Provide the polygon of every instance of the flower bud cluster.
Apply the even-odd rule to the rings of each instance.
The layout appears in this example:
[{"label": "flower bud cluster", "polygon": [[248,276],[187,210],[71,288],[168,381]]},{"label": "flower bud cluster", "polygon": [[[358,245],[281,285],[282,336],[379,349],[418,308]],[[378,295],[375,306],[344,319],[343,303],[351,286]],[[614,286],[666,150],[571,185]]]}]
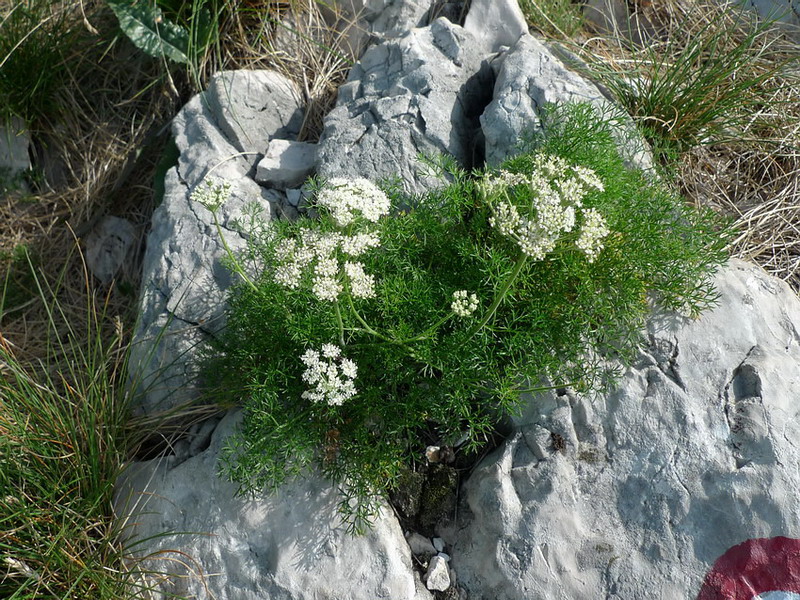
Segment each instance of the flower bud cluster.
[{"label": "flower bud cluster", "polygon": [[351,224],[356,218],[358,213],[367,220],[374,223],[382,216],[388,215],[390,207],[390,201],[384,192],[368,180],[363,178],[350,179],[340,178],[333,178],[327,181],[326,185],[317,196],[317,205],[326,208],[339,226],[344,227]]},{"label": "flower bud cluster", "polygon": [[[583,199],[592,189],[600,191],[604,189],[602,182],[592,170],[585,167],[571,165],[561,157],[545,155],[537,155],[534,160],[533,173],[528,176],[501,171],[485,180],[484,190],[495,199],[490,224],[503,235],[515,241],[523,252],[535,260],[543,260],[555,247],[562,235],[573,231],[579,219],[584,223],[576,245],[592,263],[603,246],[602,240],[609,232],[604,219],[596,209],[583,209]],[[522,216],[518,207],[511,198],[523,198],[530,203]],[[523,186],[522,190],[514,189]]]},{"label": "flower bud cluster", "polygon": [[303,393],[301,397],[316,403],[326,403],[331,406],[340,406],[347,400],[357,393],[354,383],[357,373],[357,365],[351,360],[341,356],[341,348],[332,344],[322,344],[321,352],[310,349],[306,350],[300,359],[307,368],[302,375],[302,380],[311,387]]},{"label": "flower bud cluster", "polygon": [[451,309],[458,317],[467,317],[473,314],[478,307],[479,302],[475,293],[470,294],[465,290],[458,290],[453,293],[453,301],[451,304]]}]

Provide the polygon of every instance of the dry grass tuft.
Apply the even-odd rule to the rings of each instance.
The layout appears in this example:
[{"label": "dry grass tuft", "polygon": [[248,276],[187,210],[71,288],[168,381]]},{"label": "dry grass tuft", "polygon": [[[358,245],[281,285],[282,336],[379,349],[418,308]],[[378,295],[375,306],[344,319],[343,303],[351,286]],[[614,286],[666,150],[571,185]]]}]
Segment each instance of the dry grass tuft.
[{"label": "dry grass tuft", "polygon": [[[655,138],[673,145],[677,184],[693,204],[711,206],[732,218],[740,232],[729,248],[735,256],[752,260],[800,292],[800,184],[800,50],[782,27],[763,28],[754,35],[753,20],[732,6],[704,0],[671,0],[657,3],[637,2],[631,22],[632,31],[614,36],[584,37],[581,44],[571,44],[572,50],[590,63],[595,61],[637,83],[649,98],[635,99],[629,109],[640,124],[658,132]],[[748,45],[734,71],[693,95],[687,94],[688,106],[679,105],[691,77],[710,62],[729,56],[744,44]],[[731,93],[727,110],[721,112],[719,122],[695,127],[686,121],[699,115],[690,114],[705,102],[716,111],[725,93]],[[664,69],[677,68],[704,35],[713,41],[691,57],[698,62],[665,82],[670,91],[653,90],[655,78],[665,81]],[[733,88],[742,81],[754,82],[740,91]]]}]

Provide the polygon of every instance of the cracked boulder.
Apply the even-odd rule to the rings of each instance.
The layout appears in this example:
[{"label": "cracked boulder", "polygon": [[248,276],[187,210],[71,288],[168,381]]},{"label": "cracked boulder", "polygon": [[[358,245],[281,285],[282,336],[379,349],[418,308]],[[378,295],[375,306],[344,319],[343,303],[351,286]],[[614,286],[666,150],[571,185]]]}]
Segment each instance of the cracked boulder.
[{"label": "cracked boulder", "polygon": [[[618,120],[622,126],[616,129],[620,151],[629,164],[644,169],[651,168],[651,159],[649,153],[629,117],[601,93],[596,85],[568,67],[565,61],[551,47],[524,32],[498,63],[499,68],[491,102],[481,116],[480,121],[485,142],[485,156],[487,164],[498,165],[515,153],[515,142],[524,139],[524,135],[541,131],[540,113],[546,103],[586,102],[594,107],[601,118]],[[564,55],[571,61],[577,61],[576,57]]]},{"label": "cracked boulder", "polygon": [[279,494],[260,494],[253,497],[238,497],[236,485],[217,475],[219,452],[225,440],[238,426],[242,413],[230,412],[216,426],[206,448],[180,463],[168,457],[132,464],[116,486],[115,509],[128,540],[137,542],[130,546],[131,558],[143,572],[140,583],[148,588],[151,598],[181,598],[248,600],[312,600],[322,598],[356,600],[433,600],[413,568],[410,551],[396,518],[387,506],[382,507],[373,528],[362,536],[352,537],[341,524],[336,507],[341,499],[336,487],[312,473],[282,486]]},{"label": "cracked boulder", "polygon": [[[471,597],[509,600],[539,598],[664,600],[697,597],[706,575],[721,556],[744,541],[770,538],[779,546],[786,538],[800,538],[800,512],[796,511],[800,488],[800,301],[787,285],[755,266],[734,260],[716,276],[720,304],[693,321],[667,316],[654,316],[647,327],[649,342],[612,392],[592,398],[561,390],[532,398],[516,421],[516,433],[474,471],[461,495],[466,498],[461,521],[451,539],[454,570]],[[754,564],[769,559],[753,555]],[[733,598],[723,594],[703,598]],[[705,585],[719,584],[713,577]]]},{"label": "cracked boulder", "polygon": [[180,154],[177,165],[166,173],[164,198],[154,213],[143,264],[142,284],[140,294],[140,315],[131,354],[131,371],[136,393],[135,412],[148,413],[168,410],[198,398],[196,355],[207,335],[218,331],[224,324],[225,293],[234,280],[228,267],[223,264],[225,253],[210,212],[190,199],[190,194],[208,175],[232,185],[230,199],[219,211],[220,224],[230,249],[237,251],[245,248],[245,240],[239,229],[250,205],[258,206],[264,218],[269,219],[272,207],[281,202],[283,194],[263,188],[252,179],[258,156],[241,154],[236,144],[217,124],[220,120],[206,94],[199,94],[189,101],[173,121],[173,135]]},{"label": "cracked boulder", "polygon": [[318,155],[318,174],[327,177],[365,177],[371,180],[398,179],[409,193],[420,193],[442,184],[440,180],[423,172],[417,155],[449,154],[466,167],[482,163],[483,153],[478,117],[491,99],[493,76],[479,43],[470,32],[442,17],[427,27],[411,30],[406,36],[371,47],[352,70],[346,83],[340,88],[336,107],[325,119]]}]

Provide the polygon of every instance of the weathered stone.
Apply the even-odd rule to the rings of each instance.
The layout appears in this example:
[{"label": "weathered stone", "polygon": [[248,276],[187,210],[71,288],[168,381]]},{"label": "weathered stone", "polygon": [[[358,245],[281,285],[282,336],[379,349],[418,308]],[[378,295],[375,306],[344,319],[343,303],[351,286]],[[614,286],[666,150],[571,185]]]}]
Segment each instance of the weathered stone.
[{"label": "weathered stone", "polygon": [[472,0],[464,25],[464,29],[472,33],[487,53],[498,52],[504,46],[513,46],[522,35],[529,33],[525,17],[519,7],[517,0]]},{"label": "weathered stone", "polygon": [[214,122],[238,152],[262,153],[272,138],[295,139],[300,130],[303,118],[302,97],[296,85],[278,72],[266,70],[221,71],[212,76],[205,98],[213,114]]},{"label": "weathered stone", "polygon": [[237,497],[236,486],[217,475],[220,449],[242,418],[240,412],[228,413],[214,431],[207,449],[173,467],[164,459],[132,464],[117,486],[115,506],[128,538],[140,542],[131,548],[132,558],[148,557],[140,567],[173,574],[170,579],[155,575],[146,579],[163,598],[168,594],[199,598],[229,598],[238,600],[339,598],[351,600],[430,600],[430,596],[412,569],[410,552],[392,512],[383,506],[373,528],[363,536],[351,537],[340,524],[336,506],[340,499],[336,487],[312,473],[292,481],[274,495],[259,494],[254,497]]},{"label": "weathered stone", "polygon": [[416,556],[426,557],[430,557],[437,554],[437,550],[432,544],[430,539],[415,532],[411,532],[405,536],[412,554]]},{"label": "weathered stone", "polygon": [[340,89],[338,105],[326,118],[319,149],[318,173],[323,176],[365,177],[374,180],[399,178],[409,193],[419,193],[440,185],[442,180],[424,173],[417,158],[419,154],[451,153],[462,165],[471,166],[482,161],[478,118],[491,94],[492,74],[474,37],[463,29],[442,18],[427,27],[413,30],[401,39],[388,41],[369,49],[351,72],[348,82]]},{"label": "weathered stone", "polygon": [[[524,135],[541,131],[540,112],[546,103],[588,102],[597,109],[599,118],[622,118],[621,110],[606,98],[595,85],[571,70],[546,45],[529,35],[523,35],[502,60],[494,90],[493,99],[480,118],[486,145],[486,162],[491,165],[498,165],[515,152],[514,142],[524,139]],[[647,169],[651,164],[649,153],[640,137],[633,134],[633,124],[618,130],[621,151],[630,164]]]},{"label": "weathered stone", "polygon": [[639,11],[631,12],[627,3],[623,0],[589,0],[583,5],[582,12],[589,28],[605,35],[612,35],[620,39],[628,40],[638,44],[649,43],[656,35],[656,30],[652,23]]},{"label": "weathered stone", "polygon": [[173,133],[180,154],[177,167],[169,170],[165,177],[165,193],[161,204],[154,213],[144,260],[140,303],[141,313],[131,353],[130,372],[138,390],[134,411],[146,413],[170,409],[197,398],[198,367],[196,356],[207,334],[218,331],[223,324],[225,292],[237,279],[223,263],[225,252],[209,211],[189,199],[190,194],[208,175],[231,184],[230,200],[219,210],[219,220],[227,242],[234,251],[244,249],[245,241],[236,224],[242,222],[248,205],[258,203],[266,220],[270,217],[270,193],[246,175],[254,170],[255,156],[242,157],[216,126],[204,95],[200,94],[189,101],[173,121]]},{"label": "weathered stone", "polygon": [[115,216],[105,216],[87,237],[85,255],[87,267],[92,274],[104,284],[109,284],[125,262],[136,238],[136,227],[129,221]]},{"label": "weathered stone", "polygon": [[256,181],[281,189],[291,188],[301,185],[314,170],[316,161],[316,144],[278,139],[273,139],[269,144],[264,157],[258,164],[256,174]]},{"label": "weathered stone", "polygon": [[0,128],[0,187],[1,192],[3,187],[9,191],[19,190],[27,191],[27,184],[21,180],[21,174],[32,167],[29,154],[30,138],[27,128],[22,120],[15,117]]},{"label": "weathered stone", "polygon": [[798,42],[800,42],[800,7],[795,0],[742,0],[734,3],[748,8],[752,10],[765,20],[775,20],[777,25],[781,26],[788,35]]},{"label": "weathered stone", "polygon": [[[449,540],[460,582],[473,597],[513,599],[562,597],[588,600],[613,597],[647,600],[696,597],[708,569],[726,550],[748,538],[800,537],[800,515],[795,507],[800,488],[800,405],[796,402],[800,381],[800,301],[787,285],[748,263],[733,261],[716,278],[720,304],[692,322],[670,315],[655,316],[648,324],[649,345],[613,391],[593,398],[553,392],[533,398],[517,421],[517,433],[477,468],[463,490],[468,504],[458,514],[470,513]],[[540,459],[526,441],[526,433],[541,426],[566,440],[562,450]]]},{"label": "weathered stone", "polygon": [[450,587],[450,578],[447,563],[441,556],[437,555],[431,559],[425,578],[427,589],[434,591],[443,591]]}]

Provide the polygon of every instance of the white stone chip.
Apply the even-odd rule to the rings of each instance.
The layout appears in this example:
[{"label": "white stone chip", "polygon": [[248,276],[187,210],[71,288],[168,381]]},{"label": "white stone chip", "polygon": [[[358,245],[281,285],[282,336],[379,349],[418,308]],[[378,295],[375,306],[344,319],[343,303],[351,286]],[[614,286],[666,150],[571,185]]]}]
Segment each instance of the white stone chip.
[{"label": "white stone chip", "polygon": [[426,586],[429,590],[444,591],[450,587],[450,578],[447,563],[444,559],[437,555],[433,557],[429,565],[426,577]]}]

